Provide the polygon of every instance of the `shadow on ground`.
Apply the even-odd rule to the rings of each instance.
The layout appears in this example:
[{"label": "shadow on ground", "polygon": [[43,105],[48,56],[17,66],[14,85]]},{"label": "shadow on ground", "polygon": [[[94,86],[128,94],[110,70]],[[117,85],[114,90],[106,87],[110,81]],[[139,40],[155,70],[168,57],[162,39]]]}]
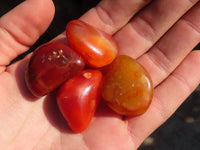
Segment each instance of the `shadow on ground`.
[{"label": "shadow on ground", "polygon": [[200,148],[200,85],[188,98],[180,107],[170,119],[159,128],[150,136],[145,140],[139,149],[140,150],[199,150]]}]

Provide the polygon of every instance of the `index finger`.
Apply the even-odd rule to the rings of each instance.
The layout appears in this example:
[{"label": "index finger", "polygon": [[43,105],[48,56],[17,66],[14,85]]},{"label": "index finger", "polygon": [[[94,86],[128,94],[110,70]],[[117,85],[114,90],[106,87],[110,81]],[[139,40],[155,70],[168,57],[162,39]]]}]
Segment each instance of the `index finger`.
[{"label": "index finger", "polygon": [[96,27],[101,29],[106,32],[110,34],[112,34],[119,30],[122,27],[141,9],[151,1],[151,0],[106,0],[102,0],[97,6],[91,9],[80,18],[82,20]]},{"label": "index finger", "polygon": [[[127,24],[134,15],[140,10],[151,2],[153,0],[125,0],[127,1],[121,0],[102,0],[96,7],[92,8],[82,16],[79,19],[90,24],[95,27],[100,29],[107,33],[112,35],[120,29],[126,24]],[[66,38],[65,32],[62,33],[52,40],[54,41],[58,41],[65,44],[67,43]]]}]

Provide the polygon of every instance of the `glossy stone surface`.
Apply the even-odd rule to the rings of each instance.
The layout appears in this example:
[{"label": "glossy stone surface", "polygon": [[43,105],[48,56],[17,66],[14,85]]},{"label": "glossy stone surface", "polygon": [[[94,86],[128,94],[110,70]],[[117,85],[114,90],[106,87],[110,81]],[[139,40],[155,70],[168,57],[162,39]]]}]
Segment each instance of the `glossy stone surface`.
[{"label": "glossy stone surface", "polygon": [[67,46],[63,44],[57,43],[49,43],[44,45],[43,45],[36,50],[33,54],[28,64],[26,69],[26,73],[25,77],[27,86],[32,93],[34,95],[38,97],[43,96],[54,90],[58,87],[64,82],[81,71],[84,67],[84,61],[80,55]]},{"label": "glossy stone surface", "polygon": [[102,96],[108,106],[116,112],[123,115],[130,115],[134,116],[142,114],[146,111],[151,102],[153,94],[153,88],[151,79],[147,71],[135,60],[128,56],[122,55],[120,56],[119,56],[114,60],[112,64],[110,64],[105,75],[102,88]]},{"label": "glossy stone surface", "polygon": [[84,70],[72,78],[62,85],[58,92],[57,97],[57,102],[60,110],[65,119],[72,130],[77,133],[84,131],[88,126],[93,117],[97,107],[100,97],[101,86],[103,77],[101,72],[97,70]]},{"label": "glossy stone surface", "polygon": [[91,67],[99,68],[109,64],[114,60],[117,54],[117,45],[112,36],[106,33],[105,32],[95,28],[92,26],[82,21],[78,20],[74,20],[69,22],[66,28],[66,33],[68,41],[70,46],[83,56],[87,64]]}]

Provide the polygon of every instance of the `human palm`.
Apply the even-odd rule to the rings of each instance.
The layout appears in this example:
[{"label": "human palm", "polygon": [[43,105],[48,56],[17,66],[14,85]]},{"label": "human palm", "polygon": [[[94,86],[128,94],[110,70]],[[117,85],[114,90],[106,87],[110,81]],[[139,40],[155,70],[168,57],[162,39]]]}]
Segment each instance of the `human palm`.
[{"label": "human palm", "polygon": [[[29,49],[32,44],[37,40],[50,24],[54,14],[54,8],[53,3],[49,0],[27,0],[5,15],[0,18],[0,96],[0,148],[6,150],[48,149],[85,150],[107,150],[120,150],[124,149],[129,150],[137,149],[144,139],[166,120],[179,106],[195,88],[200,83],[200,55],[199,51],[190,51],[200,40],[200,20],[199,16],[200,12],[200,2],[197,0],[182,1],[176,0],[151,1],[131,0],[125,2],[122,0],[102,0],[99,5],[83,15],[80,19],[89,23],[113,35],[119,46],[119,54],[126,54],[138,60],[147,70],[150,74],[152,78],[154,86],[154,95],[152,103],[146,113],[137,117],[123,117],[114,113],[101,101],[98,107],[96,114],[88,128],[80,134],[76,134],[71,131],[64,120],[57,107],[54,93],[39,99],[33,97],[26,87],[24,79],[24,73],[26,64],[30,56],[7,67],[6,67],[15,57]],[[54,39],[62,42],[65,37],[64,33]]]}]

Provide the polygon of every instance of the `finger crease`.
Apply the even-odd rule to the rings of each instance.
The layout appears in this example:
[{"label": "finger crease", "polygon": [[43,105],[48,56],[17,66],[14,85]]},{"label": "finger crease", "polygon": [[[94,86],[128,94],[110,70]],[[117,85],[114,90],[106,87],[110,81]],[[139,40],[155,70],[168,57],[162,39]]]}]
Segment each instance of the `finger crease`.
[{"label": "finger crease", "polygon": [[164,50],[163,50],[157,46],[152,49],[154,50],[151,50],[151,51],[147,53],[148,58],[160,69],[158,70],[161,70],[165,75],[166,76],[170,74],[170,69],[168,68],[171,68],[171,63],[170,58],[168,58],[166,54],[164,52]]},{"label": "finger crease", "polygon": [[[136,32],[144,39],[149,42],[153,44],[155,42],[155,38],[153,37],[156,37],[156,29],[154,29],[153,25],[144,17],[143,16],[139,16],[135,21],[130,22],[131,25]],[[145,33],[144,31],[145,29]]]},{"label": "finger crease", "polygon": [[163,104],[168,101],[158,98],[155,94],[153,98],[154,102],[153,101],[151,105],[158,111],[155,112],[159,112],[159,118],[160,122],[164,122],[168,117],[169,119],[169,117],[171,113],[169,112],[171,112],[168,107],[165,107],[169,105]]},{"label": "finger crease", "polygon": [[197,25],[186,19],[183,19],[181,20],[185,23],[191,28],[199,34],[200,34],[200,26]]},{"label": "finger crease", "polygon": [[110,13],[109,14],[109,10],[108,12],[107,9],[100,5],[97,5],[97,7],[95,7],[95,9],[97,13],[98,16],[103,23],[103,24],[107,26],[107,28],[112,29],[113,32],[113,27],[115,30],[115,27],[116,29],[115,24]]},{"label": "finger crease", "polygon": [[7,29],[3,27],[0,25],[0,30],[8,34],[10,37],[11,38],[16,42],[21,45],[27,48],[27,50],[30,46],[31,45],[25,44],[18,39],[14,34]]},{"label": "finger crease", "polygon": [[181,85],[180,87],[181,87],[186,91],[183,93],[189,93],[194,90],[190,85],[186,79],[180,74],[176,73],[174,73],[170,76],[173,78],[178,81]]}]

